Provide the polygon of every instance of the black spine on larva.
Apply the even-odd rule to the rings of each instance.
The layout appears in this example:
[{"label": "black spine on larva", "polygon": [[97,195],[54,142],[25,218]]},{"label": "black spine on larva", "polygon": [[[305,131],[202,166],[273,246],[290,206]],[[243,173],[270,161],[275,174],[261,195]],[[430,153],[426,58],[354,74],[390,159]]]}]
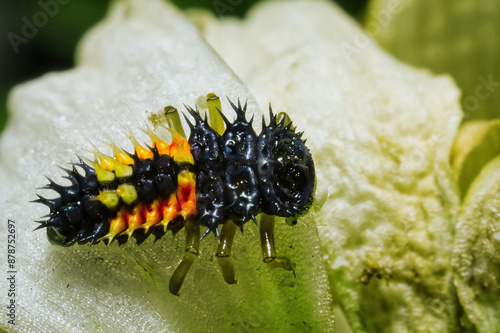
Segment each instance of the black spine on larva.
[{"label": "black spine on larva", "polygon": [[295,133],[291,123],[286,126],[284,117],[279,124],[269,107],[270,122],[267,126],[263,118],[263,128],[256,145],[258,165],[257,170],[261,192],[263,197],[261,207],[262,211],[267,214],[289,217],[299,214],[306,210],[312,202],[315,182],[315,167],[310,153],[301,137],[302,133]]},{"label": "black spine on larva", "polygon": [[[90,200],[99,193],[99,187],[94,169],[87,165],[79,157],[79,163],[73,163],[72,170],[64,169],[67,174],[66,179],[70,180],[71,185],[67,186],[62,186],[55,183],[49,179],[49,184],[42,189],[51,189],[55,191],[59,194],[59,198],[53,199],[46,199],[38,195],[39,199],[33,201],[49,206],[50,212],[46,221],[40,221],[41,225],[36,229],[46,227],[49,241],[57,245],[69,246],[77,242],[81,243],[92,242],[106,234],[110,228],[106,218],[108,213],[104,206],[99,201]],[[85,175],[80,174],[75,166],[81,167],[84,171]]]},{"label": "black spine on larva", "polygon": [[247,106],[246,104],[242,107],[239,101],[237,106],[229,100],[229,101],[237,116],[234,122],[230,123],[225,116],[220,113],[226,124],[226,129],[221,139],[222,154],[227,163],[225,171],[225,194],[229,209],[230,216],[236,224],[241,225],[251,219],[255,220],[255,216],[258,212],[260,208],[260,194],[255,170],[256,168],[256,158],[255,149],[257,137],[252,126],[253,118],[247,121],[245,115]]},{"label": "black spine on larva", "polygon": [[[122,178],[116,178],[112,181],[107,183],[99,183],[94,169],[79,158],[79,163],[73,163],[72,170],[64,169],[69,176],[64,177],[71,181],[71,186],[61,186],[49,179],[49,184],[42,188],[54,190],[59,194],[59,198],[47,199],[39,195],[34,202],[41,203],[49,207],[50,213],[46,221],[39,221],[40,225],[37,229],[46,227],[49,241],[57,245],[69,246],[76,243],[83,244],[90,242],[92,245],[109,232],[109,221],[124,204],[121,200],[117,207],[108,208],[98,200],[94,200],[101,190],[115,190],[120,184],[132,184],[136,190],[138,198],[137,202],[130,204],[132,206],[139,202],[147,204],[158,198],[165,199],[177,190],[177,172],[178,166],[169,155],[159,155],[156,149],[151,149],[155,158],[142,160],[135,155],[130,155],[134,161],[134,172],[130,177]],[[134,237],[143,239],[145,235],[134,233]],[[80,174],[76,167],[83,168],[84,174]],[[117,238],[120,243],[129,239]]]},{"label": "black spine on larva", "polygon": [[195,163],[196,175],[197,210],[199,223],[208,227],[208,230],[217,233],[217,226],[225,222],[227,218],[227,205],[224,194],[224,176],[225,164],[220,149],[220,135],[213,129],[209,125],[205,119],[202,119],[198,111],[186,106],[187,110],[195,120],[195,125],[191,124],[187,118],[186,119],[190,127],[191,132],[188,140]]}]

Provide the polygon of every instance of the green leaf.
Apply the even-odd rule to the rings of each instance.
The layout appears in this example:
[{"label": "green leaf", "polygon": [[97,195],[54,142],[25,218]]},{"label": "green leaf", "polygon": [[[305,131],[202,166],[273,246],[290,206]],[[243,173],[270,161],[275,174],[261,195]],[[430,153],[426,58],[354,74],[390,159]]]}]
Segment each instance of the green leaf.
[{"label": "green leaf", "polygon": [[468,317],[476,327],[479,333],[498,332],[500,325],[500,217],[499,209],[500,205],[500,157],[496,157],[484,167],[471,185],[462,207],[458,220],[457,227],[453,260],[455,279],[458,295]]},{"label": "green leaf", "polygon": [[463,92],[462,99],[465,120],[498,118],[500,103],[500,50],[498,46],[500,2],[496,0],[405,0],[401,1],[387,0],[374,0],[369,3],[366,16],[365,28],[382,46],[398,58],[412,65],[428,68],[437,74],[446,73],[451,74]]}]

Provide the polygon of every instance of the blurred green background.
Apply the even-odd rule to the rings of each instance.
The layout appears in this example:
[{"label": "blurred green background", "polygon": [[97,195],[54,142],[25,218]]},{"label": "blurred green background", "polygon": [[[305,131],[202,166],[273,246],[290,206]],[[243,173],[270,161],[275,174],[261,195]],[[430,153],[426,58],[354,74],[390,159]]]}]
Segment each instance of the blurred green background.
[{"label": "blurred green background", "polygon": [[[497,39],[500,34],[500,0],[329,0],[337,3],[356,19],[379,44],[397,58],[412,65],[428,69],[437,74],[451,74],[463,92],[462,101],[464,120],[500,118],[500,44]],[[8,92],[14,85],[31,79],[50,71],[72,68],[75,48],[83,33],[104,17],[111,0],[17,0],[19,1],[0,1],[0,56],[0,131],[4,127],[7,116],[6,103]],[[256,3],[262,0],[171,0],[182,9],[196,7],[208,9],[218,16],[242,16]]]},{"label": "blurred green background", "polygon": [[[0,1],[0,8],[0,74],[0,130],[4,128],[7,117],[7,98],[9,90],[15,85],[37,77],[47,72],[69,69],[73,66],[75,48],[82,35],[91,27],[103,18],[111,0],[43,0],[39,1],[27,0],[18,1]],[[227,0],[212,1],[202,0],[174,0],[175,5],[183,9],[196,7],[208,9],[219,16],[243,16],[258,0],[241,0],[239,5],[231,6]],[[336,0],[346,11],[355,16],[359,15],[365,6],[366,0]],[[39,27],[35,25],[30,26],[25,22],[38,23]]]}]

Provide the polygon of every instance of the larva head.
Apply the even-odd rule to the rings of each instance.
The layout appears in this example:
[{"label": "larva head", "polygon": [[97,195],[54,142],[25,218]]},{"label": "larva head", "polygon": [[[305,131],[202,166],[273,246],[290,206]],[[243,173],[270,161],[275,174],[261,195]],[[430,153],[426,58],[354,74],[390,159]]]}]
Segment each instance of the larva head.
[{"label": "larva head", "polygon": [[263,129],[257,140],[257,170],[262,196],[262,211],[267,214],[288,217],[300,215],[307,210],[313,199],[315,184],[315,169],[311,154],[305,144],[305,140],[301,140],[301,133],[295,133],[291,123],[285,126],[285,117],[278,123],[270,108],[270,122],[267,126],[263,120]]},{"label": "larva head", "polygon": [[69,246],[74,244],[70,242],[70,238],[66,235],[65,234],[61,227],[53,226],[48,226],[46,230],[47,236],[49,242],[55,245],[64,246]]}]

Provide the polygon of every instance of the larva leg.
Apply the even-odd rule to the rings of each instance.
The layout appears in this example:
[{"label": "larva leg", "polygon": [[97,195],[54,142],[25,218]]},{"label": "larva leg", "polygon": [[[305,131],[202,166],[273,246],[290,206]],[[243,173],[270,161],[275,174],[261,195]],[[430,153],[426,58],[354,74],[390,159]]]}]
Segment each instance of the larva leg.
[{"label": "larva leg", "polygon": [[284,117],[285,120],[284,123],[284,126],[287,126],[292,123],[292,121],[289,115],[285,112],[280,112],[276,115],[277,121],[277,123],[280,123]]},{"label": "larva leg", "polygon": [[232,220],[227,220],[229,221],[225,222],[222,228],[219,240],[219,244],[216,255],[219,264],[221,268],[224,279],[228,284],[232,284],[236,283],[233,264],[230,258],[231,253],[231,249],[237,226]]},{"label": "larva leg", "polygon": [[186,137],[181,121],[179,113],[177,109],[171,106],[168,106],[164,108],[164,114],[169,128],[175,129],[181,136],[185,138]]},{"label": "larva leg", "polygon": [[211,128],[215,130],[219,135],[223,134],[225,129],[223,120],[218,110],[221,110],[221,103],[219,97],[212,93],[207,95],[207,103],[209,110],[209,118],[210,122],[209,123]]},{"label": "larva leg", "polygon": [[175,271],[170,280],[169,287],[170,292],[175,295],[179,295],[179,291],[188,272],[191,266],[198,255],[200,235],[200,228],[199,224],[195,221],[190,219],[185,221],[186,235],[186,247],[183,258],[181,262]]},{"label": "larva leg", "polygon": [[273,233],[274,227],[274,216],[262,213],[262,216],[260,222],[260,233],[264,262],[269,266],[275,268],[281,268],[287,270],[294,270],[295,264],[290,261],[290,259],[283,257],[276,257],[275,249],[274,244],[274,237]]}]

